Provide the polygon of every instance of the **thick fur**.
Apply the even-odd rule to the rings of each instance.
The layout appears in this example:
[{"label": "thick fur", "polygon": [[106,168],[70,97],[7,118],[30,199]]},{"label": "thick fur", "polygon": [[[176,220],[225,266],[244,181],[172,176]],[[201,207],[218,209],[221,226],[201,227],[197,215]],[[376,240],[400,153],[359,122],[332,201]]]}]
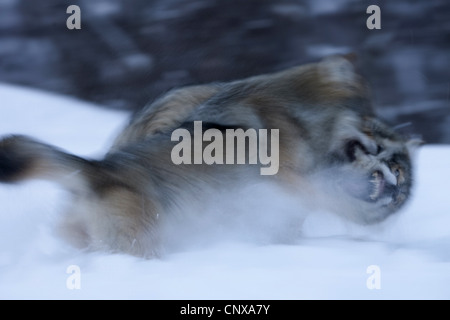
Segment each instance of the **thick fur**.
[{"label": "thick fur", "polygon": [[[66,153],[56,148],[23,136],[9,136],[0,141],[0,182],[13,182],[34,178],[47,179],[60,183],[73,193],[73,205],[61,229],[77,246],[119,252],[148,257],[159,251],[161,221],[193,203],[202,204],[209,194],[259,181],[265,181],[277,184],[312,208],[328,209],[362,224],[379,222],[399,210],[409,197],[412,184],[411,149],[417,143],[405,140],[374,116],[365,82],[355,73],[353,64],[346,57],[330,57],[320,62],[297,67],[278,73],[232,82],[189,87],[174,90],[145,108],[136,115],[116,140],[109,153],[101,160],[87,160]],[[193,121],[202,121],[210,127],[222,129],[227,128],[279,129],[279,172],[273,176],[260,176],[259,165],[175,165],[171,160],[171,151],[176,143],[171,140],[171,133],[178,128],[192,128]]]}]

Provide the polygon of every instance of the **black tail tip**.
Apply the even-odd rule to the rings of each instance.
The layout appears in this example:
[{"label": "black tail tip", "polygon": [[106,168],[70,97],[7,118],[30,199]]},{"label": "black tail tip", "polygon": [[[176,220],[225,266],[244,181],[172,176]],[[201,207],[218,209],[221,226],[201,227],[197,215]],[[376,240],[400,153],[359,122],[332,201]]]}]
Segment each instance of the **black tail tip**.
[{"label": "black tail tip", "polygon": [[9,183],[19,180],[23,173],[25,173],[30,166],[31,159],[27,154],[21,141],[26,138],[19,136],[10,136],[0,140],[0,182],[4,182]]}]

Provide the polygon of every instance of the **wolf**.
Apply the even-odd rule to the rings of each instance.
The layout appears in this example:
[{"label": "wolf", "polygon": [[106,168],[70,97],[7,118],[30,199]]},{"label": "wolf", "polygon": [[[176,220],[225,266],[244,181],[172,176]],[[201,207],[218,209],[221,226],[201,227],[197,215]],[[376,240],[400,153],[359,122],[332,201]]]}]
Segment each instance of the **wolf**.
[{"label": "wolf", "polygon": [[[73,201],[60,227],[61,232],[77,247],[118,252],[144,257],[158,256],[161,242],[161,221],[165,218],[183,216],[183,209],[195,201],[200,207],[205,199],[212,194],[261,181],[279,186],[283,191],[300,199],[312,210],[329,210],[359,224],[374,224],[382,221],[400,210],[410,197],[413,184],[412,156],[420,141],[403,136],[377,117],[371,103],[368,85],[356,71],[356,67],[348,56],[332,56],[315,63],[306,64],[271,74],[259,75],[238,81],[191,86],[174,89],[144,108],[135,115],[115,140],[111,148],[102,159],[86,159],[26,136],[10,135],[0,140],[0,183],[14,183],[30,179],[43,179],[56,182],[71,192]],[[175,164],[170,157],[176,142],[172,138],[172,133],[179,128],[192,132],[195,121],[202,121],[204,127],[224,132],[229,129],[277,130],[278,138],[278,167],[277,174],[265,176],[260,175],[261,164]],[[207,147],[207,142],[203,141],[201,151]]]}]

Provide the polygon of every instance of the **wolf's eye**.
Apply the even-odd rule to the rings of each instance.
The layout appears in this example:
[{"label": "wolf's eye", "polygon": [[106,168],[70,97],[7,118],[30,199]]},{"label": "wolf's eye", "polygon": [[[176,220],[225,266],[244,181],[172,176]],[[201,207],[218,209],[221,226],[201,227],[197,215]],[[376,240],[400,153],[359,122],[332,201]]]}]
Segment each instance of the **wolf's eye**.
[{"label": "wolf's eye", "polygon": [[393,165],[391,165],[391,171],[392,173],[395,177],[397,181],[397,185],[402,184],[405,182],[405,177],[403,169],[404,168],[397,164]]}]

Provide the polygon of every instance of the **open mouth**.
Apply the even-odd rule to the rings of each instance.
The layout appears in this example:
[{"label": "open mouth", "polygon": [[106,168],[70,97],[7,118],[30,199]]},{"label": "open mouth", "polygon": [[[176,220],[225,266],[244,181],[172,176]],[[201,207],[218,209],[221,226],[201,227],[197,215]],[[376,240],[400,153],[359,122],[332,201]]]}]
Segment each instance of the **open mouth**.
[{"label": "open mouth", "polygon": [[368,187],[369,191],[369,200],[374,201],[378,200],[383,193],[385,188],[385,181],[383,173],[380,171],[374,171],[371,175],[370,183]]},{"label": "open mouth", "polygon": [[373,203],[377,202],[381,200],[390,202],[396,194],[396,186],[391,185],[387,183],[382,172],[378,170],[372,172],[369,176],[365,175],[361,176],[356,176],[350,177],[346,179],[341,180],[341,185],[347,193],[353,197],[360,199],[367,202]]}]

